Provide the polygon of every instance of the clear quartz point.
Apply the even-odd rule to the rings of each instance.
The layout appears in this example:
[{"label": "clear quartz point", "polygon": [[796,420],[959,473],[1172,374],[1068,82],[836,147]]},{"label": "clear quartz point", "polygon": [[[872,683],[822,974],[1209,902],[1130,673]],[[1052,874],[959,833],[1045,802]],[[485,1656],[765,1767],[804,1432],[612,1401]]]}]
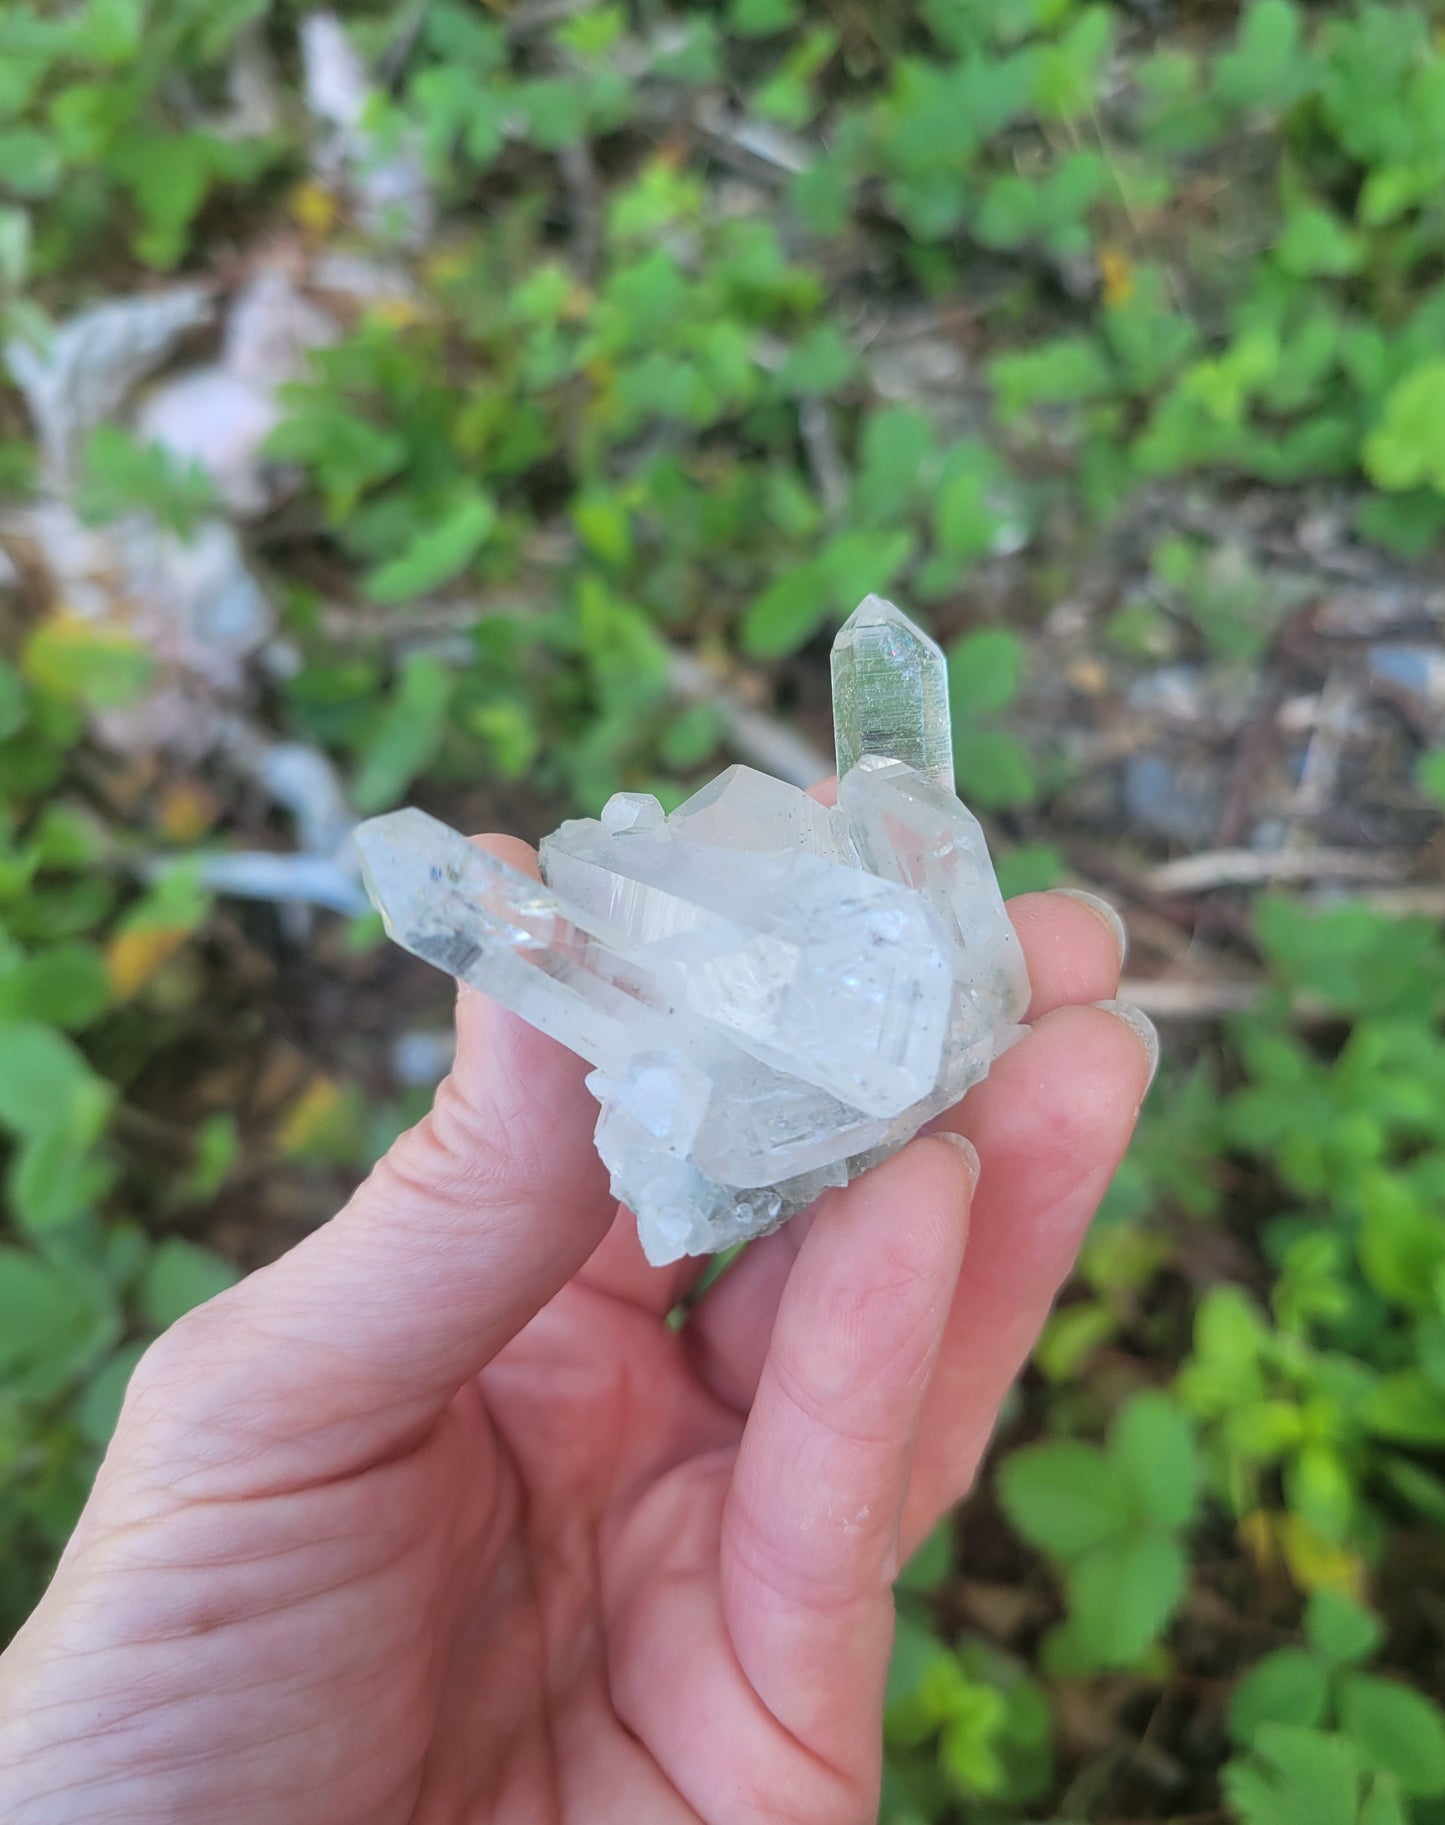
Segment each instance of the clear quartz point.
[{"label": "clear quartz point", "polygon": [[484,991],[591,1062],[588,1084],[601,1106],[595,1139],[618,1196],[634,1210],[648,1259],[660,1264],[758,1236],[887,1157],[977,1081],[1018,1034],[1030,993],[1021,953],[1003,905],[980,826],[952,792],[946,665],[940,650],[893,606],[870,597],[839,633],[833,669],[840,780],[836,809],[749,767],[731,767],[669,815],[650,794],[618,793],[595,820],[571,820],[542,842],[540,884],[414,809],[364,823],[356,834],[368,889],[394,939],[415,954]]},{"label": "clear quartz point", "polygon": [[947,661],[940,647],[892,603],[875,595],[867,597],[840,630],[832,650],[832,684],[837,770],[840,781],[865,756],[893,759],[926,774],[951,794],[954,780]]}]

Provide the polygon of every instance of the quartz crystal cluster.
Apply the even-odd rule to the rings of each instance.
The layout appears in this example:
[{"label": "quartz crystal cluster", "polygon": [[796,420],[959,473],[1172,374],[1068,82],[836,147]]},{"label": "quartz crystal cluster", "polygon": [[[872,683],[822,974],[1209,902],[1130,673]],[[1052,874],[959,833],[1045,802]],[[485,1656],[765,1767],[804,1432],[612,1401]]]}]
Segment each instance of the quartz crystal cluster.
[{"label": "quartz crystal cluster", "polygon": [[414,954],[475,986],[584,1057],[594,1068],[586,1081],[601,1106],[595,1143],[655,1265],[720,1249],[768,1230],[890,1155],[983,1076],[1020,1029],[1030,990],[979,824],[953,793],[946,661],[940,649],[891,604],[870,596],[840,631],[832,657],[839,786],[836,809],[747,766],[732,766],[668,816],[648,794],[616,794],[597,819],[567,821],[541,845],[542,884],[496,860],[423,812],[408,809],[364,823],[356,833],[369,891],[394,939]]}]

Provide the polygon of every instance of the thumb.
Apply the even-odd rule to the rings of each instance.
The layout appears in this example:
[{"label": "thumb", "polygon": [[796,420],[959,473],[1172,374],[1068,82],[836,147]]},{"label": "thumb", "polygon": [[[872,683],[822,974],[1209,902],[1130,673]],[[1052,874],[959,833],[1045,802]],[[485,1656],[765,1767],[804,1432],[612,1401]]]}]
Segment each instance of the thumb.
[{"label": "thumb", "polygon": [[[584,1087],[584,1061],[465,987],[458,1000],[456,1062],[429,1115],[393,1147],[339,1215],[278,1261],[181,1320],[143,1359],[132,1390],[138,1404],[161,1408],[221,1479],[254,1477],[258,1448],[270,1482],[309,1484],[395,1452],[426,1432],[449,1401],[574,1274],[602,1238],[615,1209],[591,1139],[596,1109]],[[486,847],[514,865],[535,872],[533,851],[509,838],[490,838]]]}]

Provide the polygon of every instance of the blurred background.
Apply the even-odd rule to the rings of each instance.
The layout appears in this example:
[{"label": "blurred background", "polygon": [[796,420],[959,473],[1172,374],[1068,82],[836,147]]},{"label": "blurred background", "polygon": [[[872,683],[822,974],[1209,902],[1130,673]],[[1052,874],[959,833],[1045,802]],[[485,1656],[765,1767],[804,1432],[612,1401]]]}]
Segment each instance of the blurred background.
[{"label": "blurred background", "polygon": [[1003,1427],[978,1498],[905,1575],[889,1714],[888,1825],[1028,1820],[1270,1825],[1425,1825],[1445,1819],[1445,1344],[1445,846],[1445,53],[1436,9],[1343,0],[736,0],[679,10],[655,0],[406,0],[327,13],[262,0],[79,0],[0,14],[0,1023],[0,1640],[33,1601],[82,1498],[137,1353],[157,1329],[327,1216],[446,1070],[449,985],[381,943],[347,850],[354,817],[413,801],[467,829],[540,833],[624,787],[676,801],[732,758],[805,783],[830,770],[827,651],[836,624],[871,589],[895,595],[951,653],[959,792],[985,818],[1008,891],[1071,883],[1109,895],[1132,931],[1128,993],[1160,1021],[1166,1060],[1140,1135]]}]

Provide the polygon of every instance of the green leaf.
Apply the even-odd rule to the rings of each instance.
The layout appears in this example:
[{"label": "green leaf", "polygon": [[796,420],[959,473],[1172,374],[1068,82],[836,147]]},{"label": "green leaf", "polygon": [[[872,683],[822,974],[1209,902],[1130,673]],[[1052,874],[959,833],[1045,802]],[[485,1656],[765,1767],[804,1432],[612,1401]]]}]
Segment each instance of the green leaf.
[{"label": "green leaf", "polygon": [[1101,66],[1111,49],[1114,20],[1107,6],[1084,6],[1058,42],[1041,46],[1036,55],[1034,93],[1039,112],[1047,118],[1070,121],[1090,112],[1101,83]]},{"label": "green leaf", "polygon": [[817,563],[809,563],[786,570],[750,604],[742,620],[741,638],[744,649],[757,658],[773,658],[796,650],[816,633],[828,617],[832,598],[827,579]]},{"label": "green leaf", "polygon": [[1410,1819],[1400,1798],[1397,1785],[1387,1777],[1381,1777],[1366,1795],[1359,1814],[1358,1825],[1411,1825]]},{"label": "green leaf", "polygon": [[1284,233],[1276,247],[1276,257],[1284,271],[1299,277],[1327,276],[1340,277],[1357,271],[1364,262],[1364,248],[1359,236],[1350,231],[1332,212],[1316,205],[1307,205],[1292,212],[1288,217]]},{"label": "green leaf", "polygon": [[145,1318],[159,1329],[169,1326],[185,1313],[235,1284],[239,1277],[234,1267],[210,1250],[175,1236],[158,1245],[146,1268],[139,1292],[140,1307]]},{"label": "green leaf", "polygon": [[993,359],[988,376],[994,388],[1000,415],[1007,423],[1017,419],[1032,406],[1078,404],[1110,394],[1116,384],[1103,350],[1093,340],[1081,337],[1061,337],[1034,349],[1008,352]]},{"label": "green leaf", "polygon": [[535,78],[516,84],[512,91],[513,104],[527,123],[528,136],[535,145],[544,150],[558,151],[576,144],[585,137],[589,123],[588,86],[583,77]]},{"label": "green leaf", "polygon": [[1422,754],[1417,765],[1416,779],[1422,790],[1440,806],[1445,807],[1445,748],[1434,748]]},{"label": "green leaf", "polygon": [[1296,97],[1302,82],[1307,79],[1299,12],[1290,0],[1253,0],[1241,22],[1236,48],[1220,57],[1216,67],[1216,88],[1220,99],[1233,108],[1285,107]]},{"label": "green leaf", "polygon": [[1134,1666],[1161,1635],[1182,1596],[1187,1581],[1187,1561],[1181,1546],[1167,1533],[1151,1531],[1108,1540],[1085,1553],[1068,1569],[1069,1614],[1067,1628],[1076,1648],[1083,1651],[1091,1664],[1101,1667]]},{"label": "green leaf", "polygon": [[1357,1249],[1367,1280],[1380,1292],[1410,1310],[1431,1311],[1435,1277],[1445,1266],[1445,1224],[1436,1210],[1428,1208],[1412,1184],[1400,1175],[1380,1170],[1363,1175],[1359,1195],[1362,1217]]},{"label": "green leaf", "polygon": [[394,804],[433,758],[444,736],[453,690],[453,679],[441,663],[426,654],[414,653],[406,659],[398,685],[383,711],[369,743],[353,787],[353,801],[359,811],[368,815]]},{"label": "green leaf", "polygon": [[68,1264],[61,1266],[14,1248],[0,1248],[0,1372],[7,1377],[37,1377],[46,1388],[58,1387],[79,1368],[114,1326],[114,1315],[102,1290]]},{"label": "green leaf", "polygon": [[788,53],[773,75],[754,87],[750,103],[759,115],[793,128],[801,128],[812,120],[818,108],[814,93],[814,79],[836,49],[838,34],[828,26],[814,26],[807,31]]},{"label": "green leaf", "polygon": [[461,491],[436,524],[418,534],[402,554],[372,572],[365,582],[368,595],[376,602],[395,603],[429,592],[454,579],[465,570],[488,539],[496,526],[497,510],[492,496],[478,487]]},{"label": "green leaf", "polygon": [[0,133],[0,185],[13,194],[24,197],[39,197],[51,195],[59,185],[64,169],[59,147],[54,137],[28,127],[17,127]]},{"label": "green leaf", "polygon": [[955,727],[966,726],[979,717],[993,714],[1007,707],[1018,693],[1023,662],[1022,645],[1016,636],[1002,629],[981,629],[962,637],[948,649],[950,705]]},{"label": "green leaf", "polygon": [[825,322],[811,328],[795,346],[777,375],[776,383],[779,390],[788,396],[823,396],[837,391],[852,377],[857,364],[856,354],[835,326]]},{"label": "green leaf", "polygon": [[0,656],[0,740],[8,739],[24,726],[28,715],[28,698],[24,683],[15,669],[8,661]]},{"label": "green leaf", "polygon": [[794,177],[790,190],[792,206],[804,224],[814,234],[826,238],[841,234],[847,225],[854,185],[854,173],[849,161],[845,157],[823,155]]},{"label": "green leaf", "polygon": [[1285,1648],[1269,1654],[1246,1673],[1231,1696],[1229,1711],[1229,1731],[1236,1741],[1247,1746],[1254,1742],[1262,1726],[1273,1724],[1315,1726],[1323,1720],[1329,1699],[1329,1679],[1320,1661],[1303,1649]]},{"label": "green leaf", "polygon": [[102,955],[93,945],[78,942],[55,945],[18,960],[10,968],[0,972],[0,1021],[28,1021],[69,1029],[85,1028],[110,1004],[111,991]]},{"label": "green leaf", "polygon": [[1198,1474],[1192,1426],[1184,1413],[1167,1395],[1144,1392],[1134,1397],[1116,1420],[1109,1439],[1109,1455],[1135,1497],[1143,1514],[1163,1527],[1183,1527],[1193,1516],[1197,1496]]},{"label": "green leaf", "polygon": [[921,1740],[938,1725],[941,1690],[957,1685],[958,1671],[950,1653],[913,1614],[901,1610],[897,1617],[888,1673],[886,1701],[889,1741],[902,1737],[907,1740]]},{"label": "green leaf", "polygon": [[116,177],[130,189],[141,218],[141,228],[134,238],[137,255],[149,264],[164,269],[175,265],[186,248],[189,228],[208,191],[212,176],[209,141],[200,133],[153,135],[141,133],[129,138],[112,162]]},{"label": "green leaf", "polygon": [[1027,1447],[1008,1455],[999,1469],[999,1496],[1006,1514],[1019,1533],[1033,1545],[1066,1562],[1105,1542],[1130,1524],[1129,1500],[1116,1472],[1102,1451],[1078,1441],[1060,1441]]},{"label": "green leaf", "polygon": [[76,492],[76,505],[81,517],[91,523],[105,523],[135,512],[148,513],[181,538],[192,532],[202,518],[215,511],[219,503],[211,478],[197,463],[181,463],[173,453],[158,443],[142,443],[121,427],[103,424],[91,432],[84,447],[82,474]]},{"label": "green leaf", "polygon": [[903,408],[893,408],[870,416],[863,435],[862,464],[853,489],[853,503],[856,514],[874,524],[884,524],[905,512],[916,488],[920,471],[933,446],[932,426],[923,414]]},{"label": "green leaf", "polygon": [[138,1343],[121,1348],[92,1376],[78,1404],[76,1415],[82,1434],[92,1446],[102,1450],[109,1442],[120,1414],[126,1389],[145,1346]]},{"label": "green leaf", "polygon": [[[106,1164],[87,1149],[86,1117],[57,1121],[54,1126],[27,1138],[11,1165],[7,1184],[16,1222],[26,1234],[37,1237],[63,1229],[90,1213],[108,1188],[112,1175]],[[96,1104],[103,1108],[108,1086],[96,1093]]]},{"label": "green leaf", "polygon": [[895,1582],[895,1587],[901,1591],[927,1592],[939,1585],[948,1574],[953,1558],[953,1529],[951,1516],[945,1516],[912,1555]]},{"label": "green leaf", "polygon": [[1360,1417],[1367,1428],[1378,1436],[1404,1444],[1430,1447],[1445,1446],[1445,1392],[1435,1387],[1419,1370],[1400,1371],[1382,1378],[1364,1402]]},{"label": "green leaf", "polygon": [[[1051,1382],[1073,1382],[1102,1344],[1119,1331],[1119,1321],[1108,1306],[1097,1300],[1067,1306],[1054,1312],[1046,1323],[1034,1353],[1034,1364]],[[1011,881],[1006,891],[1013,891]]]},{"label": "green leaf", "polygon": [[990,1685],[969,1681],[960,1695],[960,1701],[942,1729],[938,1746],[939,1765],[955,1791],[966,1799],[998,1796],[1006,1776],[998,1753],[1000,1736],[1007,1723],[1008,1709],[1004,1695]]},{"label": "green leaf", "polygon": [[1326,1441],[1306,1438],[1285,1470],[1285,1488],[1288,1507],[1326,1540],[1342,1543],[1349,1535],[1356,1513],[1356,1479],[1347,1460],[1334,1445]]},{"label": "green leaf", "polygon": [[125,707],[138,701],[154,678],[158,664],[151,651],[121,626],[91,621],[62,612],[40,623],[28,637],[23,654],[23,670],[34,686],[60,701],[84,704],[91,711]]},{"label": "green leaf", "polygon": [[7,287],[17,291],[24,281],[29,268],[31,248],[31,228],[30,217],[24,209],[0,206],[0,291]]},{"label": "green leaf", "polygon": [[728,13],[728,26],[731,31],[742,37],[757,37],[773,35],[787,30],[798,22],[799,14],[797,0],[731,0]]},{"label": "green leaf", "polygon": [[207,1117],[199,1124],[194,1135],[192,1163],[180,1193],[187,1202],[206,1203],[215,1197],[225,1182],[240,1155],[241,1142],[235,1117],[224,1112]]},{"label": "green leaf", "polygon": [[400,436],[344,409],[339,400],[298,386],[282,397],[292,401],[292,410],[266,441],[263,450],[276,459],[309,465],[325,494],[328,513],[335,522],[348,518],[365,490],[401,470],[406,460],[407,446]]},{"label": "green leaf", "polygon": [[1010,250],[1022,247],[1039,229],[1041,217],[1039,197],[1034,187],[1013,172],[993,180],[985,192],[973,223],[973,232],[986,247]]},{"label": "green leaf", "polygon": [[715,705],[706,702],[693,705],[670,722],[659,741],[660,758],[669,766],[684,772],[698,767],[715,751],[724,733],[722,720]]},{"label": "green leaf", "polygon": [[1445,1793],[1445,1720],[1439,1708],[1418,1692],[1393,1681],[1364,1673],[1350,1673],[1341,1679],[1337,1693],[1341,1725],[1369,1769],[1394,1776],[1408,1794],[1431,1795]]},{"label": "green leaf", "polygon": [[109,1102],[109,1092],[73,1045],[54,1029],[31,1022],[10,1021],[0,1023],[0,1124],[21,1137],[32,1138],[63,1128],[73,1133],[82,1145],[97,1134]]},{"label": "green leaf", "polygon": [[1380,420],[1365,442],[1363,452],[1365,469],[1380,488],[1395,491],[1427,486],[1445,495],[1445,360],[1435,360],[1418,367],[1396,383],[1386,400]]},{"label": "green leaf", "polygon": [[1036,783],[1027,751],[1013,736],[997,730],[956,730],[954,734],[954,765],[959,794],[967,802],[989,810],[1024,806],[1034,799]]},{"label": "green leaf", "polygon": [[948,451],[933,507],[932,522],[934,540],[940,555],[962,567],[990,550],[998,534],[1002,518],[995,501],[999,478],[997,460],[987,446],[976,440],[965,440]]},{"label": "green leaf", "polygon": [[90,61],[106,64],[122,64],[135,56],[142,42],[145,19],[144,0],[89,0],[76,31]]},{"label": "green leaf", "polygon": [[633,560],[634,550],[630,517],[625,506],[615,493],[598,490],[578,497],[572,508],[573,521],[584,544],[590,552],[603,562],[617,569],[626,568]]},{"label": "green leaf", "polygon": [[910,559],[913,548],[913,535],[905,527],[892,530],[857,529],[834,536],[819,556],[819,568],[826,581],[831,609],[840,617],[850,614],[864,596],[875,593],[886,595]]},{"label": "green leaf", "polygon": [[1320,1590],[1311,1594],[1305,1613],[1304,1626],[1307,1639],[1317,1652],[1336,1664],[1348,1664],[1368,1658],[1380,1646],[1384,1630],[1375,1615],[1340,1591]]},{"label": "green leaf", "polygon": [[1065,859],[1057,849],[1048,844],[1022,844],[996,856],[996,868],[1001,890],[1006,899],[1026,893],[1046,891],[1063,883],[1067,871]]},{"label": "green leaf", "polygon": [[1262,1726],[1253,1755],[1227,1764],[1221,1778],[1224,1795],[1244,1825],[1356,1825],[1359,1776],[1357,1760],[1351,1744],[1342,1738],[1299,1727],[1275,1724]]}]

